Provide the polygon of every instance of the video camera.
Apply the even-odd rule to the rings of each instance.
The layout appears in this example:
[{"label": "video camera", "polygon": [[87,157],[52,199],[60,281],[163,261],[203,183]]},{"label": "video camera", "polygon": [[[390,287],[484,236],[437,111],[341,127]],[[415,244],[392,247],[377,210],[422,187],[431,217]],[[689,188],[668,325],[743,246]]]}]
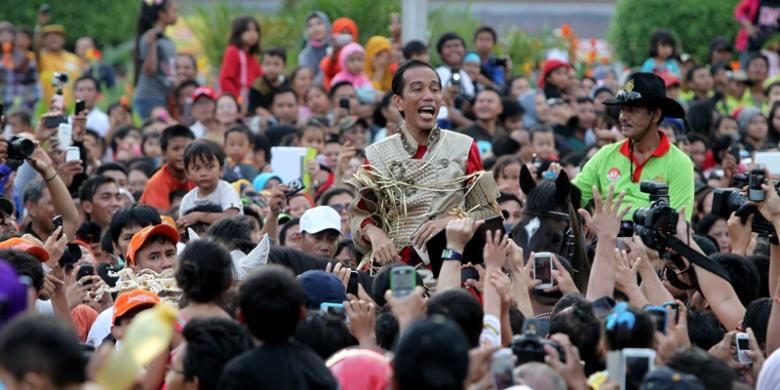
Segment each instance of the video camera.
[{"label": "video camera", "polygon": [[557,350],[561,362],[565,363],[565,354],[560,344],[552,340],[547,339],[537,333],[537,322],[543,320],[526,320],[523,327],[523,333],[519,335],[515,335],[511,340],[510,347],[513,353],[516,357],[515,366],[518,366],[528,362],[543,362],[546,354],[544,350],[544,345],[549,345]]},{"label": "video camera", "polygon": [[68,81],[68,76],[66,73],[58,72],[54,72],[52,80],[52,86],[58,90],[62,90],[62,89]]},{"label": "video camera", "polygon": [[[713,194],[712,213],[720,216],[725,219],[728,219],[732,213],[740,217],[744,223],[749,215],[753,214],[752,231],[758,234],[762,237],[767,237],[774,244],[778,244],[777,234],[772,223],[768,221],[760,214],[755,206],[749,203],[751,200],[755,202],[762,201],[763,197],[757,197],[760,185],[766,182],[763,171],[759,170],[752,170],[749,175],[743,174],[736,174],[732,180],[732,188],[723,188],[715,189]],[[749,194],[752,194],[752,199],[748,196],[742,193],[742,187],[749,186]],[[775,183],[775,189],[779,194],[778,187],[778,183]],[[761,191],[763,195],[763,189]]]},{"label": "video camera", "polygon": [[666,238],[676,235],[676,225],[678,221],[678,214],[670,205],[668,190],[668,185],[663,183],[649,182],[645,181],[640,183],[640,191],[649,194],[651,203],[649,207],[637,209],[633,217],[635,233],[642,239],[645,245],[662,253],[666,247]]}]

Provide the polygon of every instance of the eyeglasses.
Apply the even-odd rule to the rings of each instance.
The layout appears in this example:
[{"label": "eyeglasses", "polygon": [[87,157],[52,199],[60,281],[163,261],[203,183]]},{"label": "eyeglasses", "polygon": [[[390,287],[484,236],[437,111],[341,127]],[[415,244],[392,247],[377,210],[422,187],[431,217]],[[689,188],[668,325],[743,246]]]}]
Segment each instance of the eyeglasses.
[{"label": "eyeglasses", "polygon": [[624,103],[633,101],[641,99],[642,97],[641,93],[634,91],[629,92],[624,90],[620,90],[616,95],[616,100],[621,103]]},{"label": "eyeglasses", "polygon": [[350,205],[349,203],[346,203],[342,204],[332,204],[328,206],[332,208],[335,210],[340,213],[343,211],[347,211],[349,209]]}]

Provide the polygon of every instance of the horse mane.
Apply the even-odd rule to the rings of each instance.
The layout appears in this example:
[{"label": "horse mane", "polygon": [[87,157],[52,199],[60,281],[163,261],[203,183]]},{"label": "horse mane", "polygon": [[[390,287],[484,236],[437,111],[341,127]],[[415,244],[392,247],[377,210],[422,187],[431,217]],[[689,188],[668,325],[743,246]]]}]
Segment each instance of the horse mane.
[{"label": "horse mane", "polygon": [[556,196],[557,188],[554,181],[547,180],[541,180],[526,196],[526,201],[523,211],[542,211],[546,210],[565,211],[567,210],[567,204],[558,204]]}]

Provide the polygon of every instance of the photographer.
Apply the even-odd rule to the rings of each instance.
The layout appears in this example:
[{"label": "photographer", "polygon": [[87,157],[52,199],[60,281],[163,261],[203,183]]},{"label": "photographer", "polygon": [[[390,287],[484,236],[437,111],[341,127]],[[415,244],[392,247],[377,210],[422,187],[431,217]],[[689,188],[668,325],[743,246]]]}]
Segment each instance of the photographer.
[{"label": "photographer", "polygon": [[[766,343],[766,356],[768,356],[780,347],[780,287],[780,246],[772,244],[770,250],[770,259],[768,280],[769,282],[769,291],[773,298],[771,312],[767,328]],[[767,221],[771,221],[776,232],[780,227],[780,197],[772,184],[763,184],[762,188],[765,194],[765,200],[755,204],[759,212]]]}]

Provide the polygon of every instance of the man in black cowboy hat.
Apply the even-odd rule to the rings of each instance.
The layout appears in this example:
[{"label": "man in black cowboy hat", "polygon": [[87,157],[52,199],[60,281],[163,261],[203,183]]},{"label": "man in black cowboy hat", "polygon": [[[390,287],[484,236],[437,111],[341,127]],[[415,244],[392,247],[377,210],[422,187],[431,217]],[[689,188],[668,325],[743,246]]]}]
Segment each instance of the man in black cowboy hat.
[{"label": "man in black cowboy hat", "polygon": [[593,198],[593,186],[602,194],[606,194],[610,185],[614,185],[616,193],[625,192],[624,204],[630,205],[631,211],[623,218],[630,219],[637,208],[649,206],[649,195],[640,191],[640,181],[662,182],[668,185],[671,207],[678,210],[685,206],[687,220],[690,220],[694,203],[694,189],[693,166],[691,159],[670,142],[666,135],[657,128],[665,117],[684,118],[685,114],[679,103],[666,97],[664,81],[658,76],[651,73],[635,73],[630,76],[614,99],[604,101],[605,105],[620,105],[620,129],[626,139],[620,142],[604,146],[585,165],[573,182],[581,190],[583,205]]}]

